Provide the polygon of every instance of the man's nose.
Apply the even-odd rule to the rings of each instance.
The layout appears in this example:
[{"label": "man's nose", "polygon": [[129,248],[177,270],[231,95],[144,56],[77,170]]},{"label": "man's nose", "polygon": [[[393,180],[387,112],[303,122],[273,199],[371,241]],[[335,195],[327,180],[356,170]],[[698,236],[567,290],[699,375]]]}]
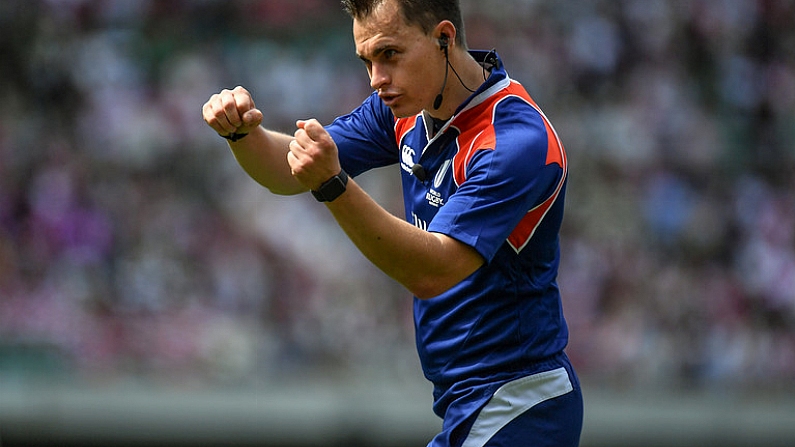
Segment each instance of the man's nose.
[{"label": "man's nose", "polygon": [[375,90],[379,90],[385,85],[389,84],[390,80],[387,71],[378,65],[374,64],[371,70],[370,77],[370,81],[371,87]]}]

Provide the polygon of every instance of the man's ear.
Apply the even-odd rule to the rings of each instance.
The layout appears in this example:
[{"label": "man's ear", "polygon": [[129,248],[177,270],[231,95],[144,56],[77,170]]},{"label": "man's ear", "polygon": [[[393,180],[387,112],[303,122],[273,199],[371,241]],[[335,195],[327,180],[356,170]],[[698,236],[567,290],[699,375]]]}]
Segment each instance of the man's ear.
[{"label": "man's ear", "polygon": [[450,45],[455,45],[457,31],[453,23],[448,20],[444,20],[438,24],[434,30],[433,34],[439,43],[441,48]]}]

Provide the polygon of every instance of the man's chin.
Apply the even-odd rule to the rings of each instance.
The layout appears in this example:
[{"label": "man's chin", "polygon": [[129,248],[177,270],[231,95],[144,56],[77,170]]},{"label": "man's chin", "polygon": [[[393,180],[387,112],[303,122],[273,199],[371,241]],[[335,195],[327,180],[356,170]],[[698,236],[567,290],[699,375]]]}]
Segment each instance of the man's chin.
[{"label": "man's chin", "polygon": [[415,116],[421,112],[421,109],[412,108],[408,107],[390,106],[390,109],[396,118],[407,118]]},{"label": "man's chin", "polygon": [[396,97],[385,100],[382,98],[383,103],[392,111],[396,118],[406,118],[415,116],[421,112],[422,112],[422,108],[415,103],[409,103],[403,99],[405,98],[396,96]]}]

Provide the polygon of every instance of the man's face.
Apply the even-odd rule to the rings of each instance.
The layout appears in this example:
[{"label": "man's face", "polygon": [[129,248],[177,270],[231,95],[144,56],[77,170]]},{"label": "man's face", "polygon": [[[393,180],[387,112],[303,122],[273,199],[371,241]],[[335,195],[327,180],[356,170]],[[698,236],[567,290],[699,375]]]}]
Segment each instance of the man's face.
[{"label": "man's face", "polygon": [[386,0],[374,10],[370,16],[362,20],[354,20],[353,31],[357,54],[365,63],[371,80],[371,87],[377,91],[381,99],[393,112],[397,117],[407,117],[412,116],[431,106],[443,83],[445,59],[436,40],[425,34],[419,26],[410,26],[405,23],[396,0]]}]

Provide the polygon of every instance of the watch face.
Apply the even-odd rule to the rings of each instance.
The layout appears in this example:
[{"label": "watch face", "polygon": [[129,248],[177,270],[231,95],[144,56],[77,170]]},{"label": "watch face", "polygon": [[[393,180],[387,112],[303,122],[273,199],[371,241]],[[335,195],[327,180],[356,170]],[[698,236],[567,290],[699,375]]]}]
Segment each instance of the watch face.
[{"label": "watch face", "polygon": [[345,186],[342,181],[339,177],[335,176],[326,184],[321,189],[324,196],[328,201],[331,201],[338,197],[345,190]]},{"label": "watch face", "polygon": [[320,188],[316,191],[312,191],[312,193],[318,201],[325,202],[329,202],[334,200],[338,197],[345,191],[348,178],[346,173],[343,170],[341,173],[333,177],[320,186]]}]

